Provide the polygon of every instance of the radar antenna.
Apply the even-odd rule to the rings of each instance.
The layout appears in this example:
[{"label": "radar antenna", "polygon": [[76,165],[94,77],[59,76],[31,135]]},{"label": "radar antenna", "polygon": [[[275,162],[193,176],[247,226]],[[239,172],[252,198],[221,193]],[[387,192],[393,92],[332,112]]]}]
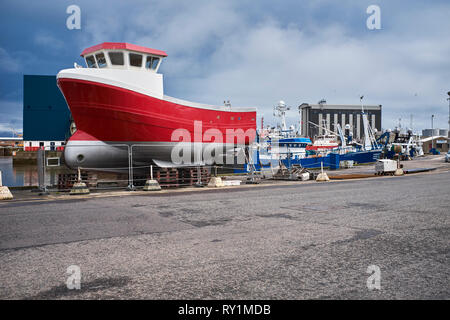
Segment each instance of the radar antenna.
[{"label": "radar antenna", "polygon": [[286,112],[286,111],[290,110],[290,107],[286,105],[286,104],[284,101],[280,100],[277,106],[274,107],[274,111],[273,115],[281,118],[281,127],[282,131],[287,131],[286,120],[285,116]]}]

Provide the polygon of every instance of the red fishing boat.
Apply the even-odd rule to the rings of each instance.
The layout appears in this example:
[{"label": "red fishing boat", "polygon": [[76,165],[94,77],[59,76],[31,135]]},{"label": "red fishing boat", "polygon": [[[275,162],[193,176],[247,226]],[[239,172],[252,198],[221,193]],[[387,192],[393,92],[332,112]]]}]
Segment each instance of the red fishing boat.
[{"label": "red fishing boat", "polygon": [[[81,67],[75,64],[74,68],[61,70],[57,76],[57,83],[69,106],[77,129],[68,142],[65,149],[65,160],[69,167],[100,168],[110,169],[127,167],[131,158],[134,166],[153,164],[161,166],[172,166],[216,162],[218,154],[204,152],[210,146],[219,147],[224,153],[250,143],[254,140],[256,132],[256,108],[233,108],[229,105],[217,106],[203,104],[177,99],[164,94],[163,77],[158,71],[162,61],[168,55],[163,51],[125,43],[116,43],[106,42],[86,49],[81,54],[86,63],[86,67]],[[181,164],[174,160],[174,147],[181,145],[190,147],[198,145],[202,154],[201,159],[192,157]]]},{"label": "red fishing boat", "polygon": [[329,152],[330,150],[338,148],[339,146],[336,135],[324,134],[326,135],[317,136],[314,140],[312,145],[308,145],[305,150],[312,150],[322,152]]}]

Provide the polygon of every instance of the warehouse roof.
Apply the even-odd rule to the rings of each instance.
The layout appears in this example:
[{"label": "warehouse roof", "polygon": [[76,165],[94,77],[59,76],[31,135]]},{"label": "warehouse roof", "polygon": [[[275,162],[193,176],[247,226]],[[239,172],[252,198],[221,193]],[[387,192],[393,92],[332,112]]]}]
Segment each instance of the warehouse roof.
[{"label": "warehouse roof", "polygon": [[[304,103],[299,106],[299,108],[303,109],[308,107],[312,109],[326,109],[345,110],[361,110],[361,105],[342,105],[322,104],[312,104]],[[366,110],[380,110],[382,109],[382,105],[363,105],[365,111]]]},{"label": "warehouse roof", "polygon": [[444,140],[442,139],[449,140],[449,138],[444,136],[431,136],[433,137],[429,137],[421,139],[420,141],[423,142],[431,141],[432,139],[435,140],[439,140],[437,139]]}]

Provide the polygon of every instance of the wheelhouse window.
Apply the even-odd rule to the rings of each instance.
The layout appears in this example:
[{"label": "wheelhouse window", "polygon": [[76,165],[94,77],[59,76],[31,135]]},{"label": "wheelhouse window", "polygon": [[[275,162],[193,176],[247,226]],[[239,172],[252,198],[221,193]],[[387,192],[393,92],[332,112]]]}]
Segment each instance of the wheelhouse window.
[{"label": "wheelhouse window", "polygon": [[147,56],[146,61],[145,67],[146,69],[150,69],[151,67],[151,62],[152,58],[151,56]]},{"label": "wheelhouse window", "polygon": [[123,52],[109,52],[108,54],[112,65],[124,65],[124,57]]},{"label": "wheelhouse window", "polygon": [[159,62],[159,58],[157,57],[147,56],[146,61],[145,67],[148,69],[156,70],[157,67]]},{"label": "wheelhouse window", "polygon": [[99,68],[103,68],[107,67],[106,59],[104,53],[102,52],[100,53],[99,53],[95,55],[97,62],[97,64]]},{"label": "wheelhouse window", "polygon": [[153,57],[152,62],[152,69],[156,70],[155,69],[157,68],[160,58]]},{"label": "wheelhouse window", "polygon": [[129,54],[130,66],[138,67],[141,67],[142,65],[142,55],[140,54],[131,53]]},{"label": "wheelhouse window", "polygon": [[86,61],[88,68],[97,68],[96,62],[94,56],[92,55],[86,57]]}]

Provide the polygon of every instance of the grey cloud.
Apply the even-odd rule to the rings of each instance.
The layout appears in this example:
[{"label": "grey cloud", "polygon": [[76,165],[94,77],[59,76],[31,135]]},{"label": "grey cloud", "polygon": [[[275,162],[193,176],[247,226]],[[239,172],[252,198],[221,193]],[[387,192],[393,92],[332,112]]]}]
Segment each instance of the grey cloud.
[{"label": "grey cloud", "polygon": [[18,72],[20,69],[20,65],[19,60],[11,55],[4,49],[0,47],[0,70],[7,72]]},{"label": "grey cloud", "polygon": [[[85,22],[79,44],[81,48],[105,41],[126,41],[165,50],[170,54],[161,70],[165,72],[168,94],[201,102],[217,104],[228,98],[235,105],[259,106],[259,115],[265,115],[266,123],[271,119],[271,107],[281,98],[294,107],[303,102],[316,102],[324,97],[329,103],[359,103],[359,95],[364,94],[366,103],[383,105],[385,127],[390,127],[397,117],[407,119],[413,113],[417,127],[428,127],[430,110],[436,114],[436,126],[446,127],[448,107],[445,93],[450,90],[450,44],[448,38],[450,5],[443,2],[430,3],[417,1],[401,4],[390,1],[380,1],[382,12],[382,30],[370,31],[365,28],[366,8],[372,2],[323,1],[289,2],[278,8],[278,2],[199,1],[127,2],[112,1],[107,7],[104,3],[84,2],[80,4]],[[293,113],[288,116],[294,121],[297,113]],[[255,18],[254,8],[260,15]]]},{"label": "grey cloud", "polygon": [[56,50],[58,51],[64,47],[64,42],[61,40],[54,37],[50,34],[47,32],[41,31],[36,34],[34,38],[34,42],[39,45],[45,47],[48,52],[51,52]]}]

